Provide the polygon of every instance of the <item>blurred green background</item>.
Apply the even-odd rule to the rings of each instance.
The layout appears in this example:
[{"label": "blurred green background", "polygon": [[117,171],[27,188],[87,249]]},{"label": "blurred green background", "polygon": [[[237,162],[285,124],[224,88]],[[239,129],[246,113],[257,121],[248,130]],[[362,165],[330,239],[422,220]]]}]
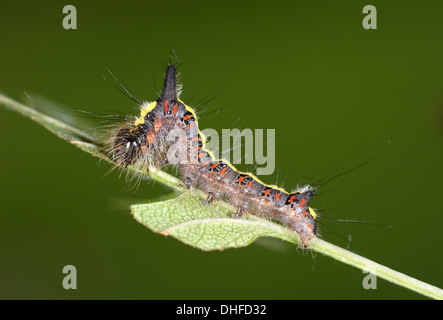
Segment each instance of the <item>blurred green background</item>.
[{"label": "blurred green background", "polygon": [[[207,113],[231,105],[200,119],[200,128],[227,128],[276,129],[276,159],[279,185],[286,178],[285,187],[290,189],[310,178],[333,176],[368,159],[384,146],[392,134],[390,147],[367,165],[326,185],[312,202],[313,207],[325,209],[324,216],[344,219],[369,220],[392,228],[327,220],[320,220],[320,231],[324,239],[433,285],[443,287],[442,232],[443,94],[443,3],[439,1],[292,1],[232,1],[214,2],[192,1],[85,1],[19,1],[0,3],[0,91],[26,103],[24,92],[36,93],[67,106],[90,111],[134,113],[131,102],[103,79],[108,66],[132,92],[142,99],[155,100],[162,85],[163,62],[168,60],[170,49],[174,48],[181,62],[182,99],[193,107],[220,90],[205,109]],[[106,176],[110,166],[64,142],[33,122],[15,113],[1,109],[1,132],[0,299],[422,299],[420,295],[378,279],[376,290],[363,290],[363,272],[323,256],[302,251],[279,241],[260,241],[246,248],[206,253],[152,232],[131,218],[127,204],[143,202],[169,192],[159,184],[143,183],[134,193],[116,172]],[[62,267],[69,264],[77,266],[78,290],[63,290]],[[64,30],[62,9],[67,3],[77,7],[78,30]],[[369,3],[377,8],[378,30],[364,30],[362,8]],[[274,175],[261,177],[267,184],[277,181],[277,170]]]}]

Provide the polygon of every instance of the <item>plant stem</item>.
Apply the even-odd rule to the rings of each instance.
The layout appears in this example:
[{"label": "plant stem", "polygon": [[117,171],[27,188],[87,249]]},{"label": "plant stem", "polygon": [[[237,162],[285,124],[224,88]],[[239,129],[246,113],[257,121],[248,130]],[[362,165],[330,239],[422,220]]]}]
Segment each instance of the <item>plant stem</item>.
[{"label": "plant stem", "polygon": [[331,257],[337,260],[360,269],[363,271],[384,279],[395,284],[399,285],[416,292],[434,299],[443,300],[443,290],[439,288],[426,283],[394,270],[361,256],[320,239],[317,238],[310,241],[310,248],[317,252]]}]

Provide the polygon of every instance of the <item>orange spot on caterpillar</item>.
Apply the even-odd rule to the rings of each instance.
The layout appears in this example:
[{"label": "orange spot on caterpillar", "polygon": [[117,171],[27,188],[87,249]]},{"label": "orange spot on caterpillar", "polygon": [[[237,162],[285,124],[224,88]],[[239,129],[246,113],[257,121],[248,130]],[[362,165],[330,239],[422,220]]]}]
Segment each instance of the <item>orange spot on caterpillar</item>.
[{"label": "orange spot on caterpillar", "polygon": [[200,148],[200,146],[198,146],[192,149],[194,150],[191,151],[195,151],[194,152],[199,150]]},{"label": "orange spot on caterpillar", "polygon": [[191,129],[192,127],[195,123],[193,121],[188,127],[188,129]]},{"label": "orange spot on caterpillar", "polygon": [[210,162],[210,160],[208,160],[200,165],[205,166],[209,164]]},{"label": "orange spot on caterpillar", "polygon": [[151,130],[153,129],[148,129],[150,130],[150,134],[148,135],[146,135],[147,142],[150,144],[152,144],[153,143],[155,139],[155,135],[153,131]]},{"label": "orange spot on caterpillar", "polygon": [[243,176],[241,177],[236,181],[239,183],[240,183],[246,178]]},{"label": "orange spot on caterpillar", "polygon": [[270,189],[265,189],[267,190],[264,190],[263,194],[264,192],[264,195],[269,195],[271,191]]},{"label": "orange spot on caterpillar", "polygon": [[184,116],[183,119],[186,120],[192,117],[192,114],[191,114]]},{"label": "orange spot on caterpillar", "polygon": [[247,186],[247,188],[251,188],[251,187],[253,183],[253,181],[250,181]]},{"label": "orange spot on caterpillar", "polygon": [[227,167],[225,167],[225,168],[221,170],[220,175],[225,175],[223,174],[227,171]]},{"label": "orange spot on caterpillar", "polygon": [[157,122],[155,122],[154,125],[154,130],[157,131],[161,128],[162,124],[161,118],[158,116],[157,120],[159,121]]},{"label": "orange spot on caterpillar", "polygon": [[165,115],[167,113],[168,109],[168,103],[169,103],[167,99],[164,103]]},{"label": "orange spot on caterpillar", "polygon": [[304,205],[305,205],[306,201],[303,197],[298,206],[301,207]]},{"label": "orange spot on caterpillar", "polygon": [[309,213],[305,210],[301,213],[303,213],[303,215],[307,215]]},{"label": "orange spot on caterpillar", "polygon": [[192,141],[198,141],[201,139],[197,136],[195,137],[194,138],[193,136]]},{"label": "orange spot on caterpillar", "polygon": [[173,114],[176,115],[178,107],[176,103],[173,108]]},{"label": "orange spot on caterpillar", "polygon": [[280,199],[281,194],[279,193],[274,195],[276,196],[275,197],[276,201],[279,201]]}]

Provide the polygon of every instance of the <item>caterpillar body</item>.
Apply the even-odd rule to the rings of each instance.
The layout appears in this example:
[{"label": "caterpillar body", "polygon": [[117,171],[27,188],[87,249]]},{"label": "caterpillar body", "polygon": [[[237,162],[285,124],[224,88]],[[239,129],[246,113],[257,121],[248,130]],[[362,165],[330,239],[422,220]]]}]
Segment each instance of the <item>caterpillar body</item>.
[{"label": "caterpillar body", "polygon": [[140,114],[130,121],[120,124],[112,132],[105,149],[110,158],[119,166],[123,167],[132,166],[142,167],[148,171],[150,165],[159,166],[171,164],[177,167],[185,184],[188,188],[199,188],[208,194],[205,204],[210,205],[213,200],[224,200],[236,208],[235,218],[240,218],[246,213],[251,213],[261,217],[277,220],[299,234],[302,248],[309,248],[309,241],[317,235],[316,212],[308,204],[314,194],[314,188],[307,186],[292,192],[288,192],[278,186],[265,184],[252,174],[238,171],[232,164],[225,160],[216,159],[211,151],[205,148],[207,138],[199,131],[197,117],[194,110],[178,98],[180,92],[177,88],[176,69],[175,64],[170,64],[166,70],[163,90],[160,97],[154,102],[145,102],[140,104]]}]

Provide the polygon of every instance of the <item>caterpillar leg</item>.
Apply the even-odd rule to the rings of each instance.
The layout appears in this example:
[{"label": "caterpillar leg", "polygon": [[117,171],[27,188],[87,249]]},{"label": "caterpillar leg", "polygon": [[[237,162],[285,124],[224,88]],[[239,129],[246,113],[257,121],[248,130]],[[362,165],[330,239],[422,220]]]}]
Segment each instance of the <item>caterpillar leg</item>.
[{"label": "caterpillar leg", "polygon": [[204,204],[208,206],[214,201],[215,197],[214,193],[210,192],[209,191],[207,199],[204,202]]},{"label": "caterpillar leg", "polygon": [[238,207],[236,213],[232,216],[237,219],[243,218],[242,217],[245,212],[245,209],[242,207]]},{"label": "caterpillar leg", "polygon": [[186,177],[183,182],[184,182],[184,183],[188,189],[190,189],[192,185],[192,181],[194,180],[190,179],[192,178]]},{"label": "caterpillar leg", "polygon": [[302,239],[302,242],[298,247],[302,249],[308,249],[309,247],[309,241],[305,239]]},{"label": "caterpillar leg", "polygon": [[158,168],[160,169],[164,167],[165,165],[169,164],[168,158],[166,156],[160,163],[159,161]]}]

